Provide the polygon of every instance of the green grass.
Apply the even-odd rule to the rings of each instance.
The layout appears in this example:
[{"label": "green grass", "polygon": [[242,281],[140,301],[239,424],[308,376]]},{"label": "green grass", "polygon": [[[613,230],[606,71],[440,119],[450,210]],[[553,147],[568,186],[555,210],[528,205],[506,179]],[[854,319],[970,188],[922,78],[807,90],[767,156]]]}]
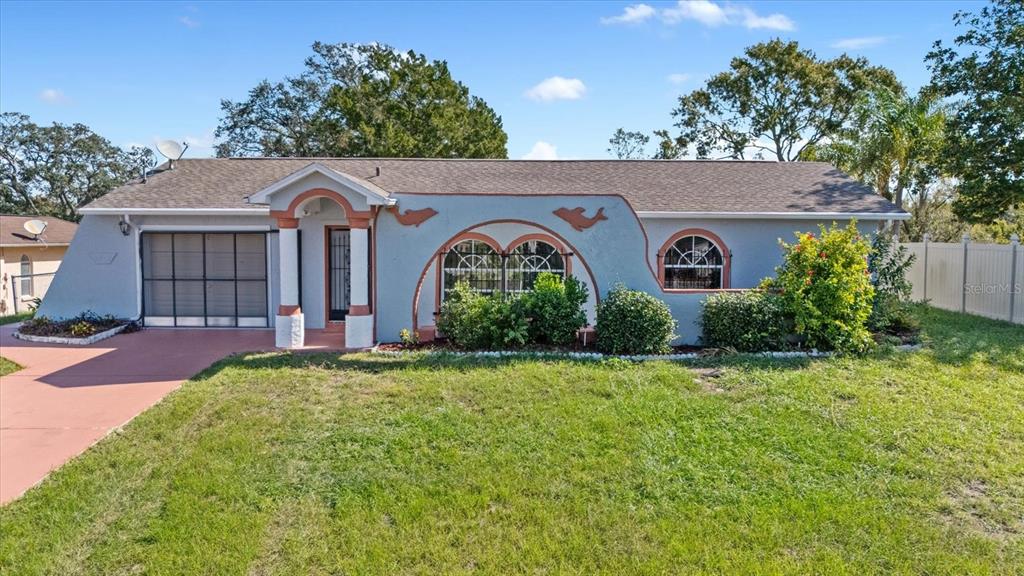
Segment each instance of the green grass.
[{"label": "green grass", "polygon": [[35,311],[29,311],[11,315],[0,316],[0,325],[4,325],[27,320],[33,317]]},{"label": "green grass", "polygon": [[920,311],[931,347],[919,353],[881,353],[865,359],[782,361],[734,358],[701,365],[561,362],[265,354],[232,358],[219,363],[0,512],[0,572],[7,574],[367,574],[512,573],[1007,574],[1024,572],[1024,328],[933,310]]},{"label": "green grass", "polygon": [[5,376],[14,372],[21,369],[21,366],[5,358],[0,357],[0,377]]}]

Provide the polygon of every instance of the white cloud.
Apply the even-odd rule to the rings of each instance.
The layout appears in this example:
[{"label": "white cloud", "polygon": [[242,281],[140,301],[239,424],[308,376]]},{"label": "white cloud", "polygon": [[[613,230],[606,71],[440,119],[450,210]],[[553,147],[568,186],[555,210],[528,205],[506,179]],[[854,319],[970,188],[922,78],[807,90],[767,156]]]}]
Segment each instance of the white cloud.
[{"label": "white cloud", "polygon": [[840,39],[829,45],[833,48],[845,50],[856,50],[880,45],[888,41],[888,38],[884,36],[871,36],[867,37],[857,37]]},{"label": "white cloud", "polygon": [[769,29],[785,31],[790,31],[795,29],[795,23],[788,17],[779,13],[771,14],[767,16],[761,16],[757,14],[750,8],[742,8],[739,13],[742,17],[742,22],[743,26],[749,29]]},{"label": "white cloud", "polygon": [[528,98],[537,101],[570,100],[582,98],[586,91],[586,86],[581,80],[574,78],[566,78],[559,76],[548,78],[526,91],[524,95]]},{"label": "white cloud", "polygon": [[38,96],[40,100],[49,104],[60,105],[70,103],[70,100],[61,90],[53,88],[46,88],[41,91]]},{"label": "white cloud", "polygon": [[645,21],[655,16],[656,10],[652,7],[646,4],[639,4],[626,6],[622,14],[614,17],[604,17],[600,19],[601,23],[606,25],[621,24],[637,24]]},{"label": "white cloud", "polygon": [[537,141],[528,153],[521,157],[526,160],[557,160],[558,156],[556,146],[543,141]]},{"label": "white cloud", "polygon": [[688,81],[691,77],[691,75],[686,73],[672,73],[667,76],[668,82],[674,85],[679,85],[683,84]]},{"label": "white cloud", "polygon": [[718,26],[727,23],[728,15],[720,6],[708,0],[680,0],[674,8],[667,8],[662,11],[662,19],[668,23],[673,24],[685,19],[695,20],[707,26]]},{"label": "white cloud", "polygon": [[664,9],[660,13],[661,19],[668,24],[676,24],[683,20],[694,20],[708,27],[716,27],[724,25],[741,25],[749,29],[768,29],[788,31],[795,29],[795,23],[788,17],[783,14],[778,13],[762,16],[749,7],[740,7],[729,5],[723,6],[709,0],[679,0],[676,6]]},{"label": "white cloud", "polygon": [[192,29],[196,28],[200,26],[200,22],[188,16],[182,16],[178,18],[179,22],[186,27]]}]

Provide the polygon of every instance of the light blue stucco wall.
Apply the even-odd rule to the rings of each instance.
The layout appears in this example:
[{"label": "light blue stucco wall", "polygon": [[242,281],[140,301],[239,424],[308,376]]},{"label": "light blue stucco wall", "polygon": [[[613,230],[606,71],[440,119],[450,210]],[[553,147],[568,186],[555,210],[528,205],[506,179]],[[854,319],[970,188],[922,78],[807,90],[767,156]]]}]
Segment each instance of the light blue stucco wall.
[{"label": "light blue stucco wall", "polygon": [[[604,295],[618,283],[650,293],[667,302],[679,323],[680,342],[696,343],[699,337],[698,318],[704,294],[663,293],[655,277],[657,251],[671,235],[685,228],[705,228],[722,238],[732,254],[731,287],[752,288],[781,261],[778,239],[792,240],[794,231],[816,229],[818,223],[811,220],[730,220],[646,219],[642,225],[626,202],[617,196],[448,196],[407,194],[396,196],[402,211],[431,207],[439,213],[419,226],[402,226],[391,213],[382,211],[374,221],[376,241],[375,313],[378,341],[397,341],[400,330],[413,327],[413,302],[422,273],[427,268],[419,296],[418,326],[434,324],[436,276],[435,254],[451,237],[470,229],[490,235],[504,247],[515,237],[531,232],[552,233],[573,251],[573,273],[587,282],[592,294]],[[54,318],[73,316],[85,310],[133,318],[139,314],[137,233],[123,237],[118,227],[119,216],[86,215],[39,313]],[[338,204],[326,200],[304,206],[299,225],[302,235],[302,304],[308,328],[324,327],[324,227],[348,222]],[[269,216],[142,216],[131,219],[136,229],[180,229],[252,226],[277,227]],[[579,232],[552,212],[562,208],[583,207],[588,217],[603,207],[607,219]],[[276,310],[278,302],[278,235],[269,233],[270,309]],[[313,177],[274,197],[274,209],[284,208],[295,193],[316,186],[338,189],[337,185]],[[346,190],[345,194],[359,211],[370,208]],[[859,225],[863,233],[873,232],[876,223],[867,221]],[[522,221],[517,223],[487,224],[496,221]],[[583,262],[595,278],[592,283]]]},{"label": "light blue stucco wall", "polygon": [[[128,236],[122,234],[119,227],[120,215],[85,215],[37,314],[57,319],[75,316],[86,311],[126,318],[138,318],[141,304],[140,298],[139,235],[143,230],[164,231],[213,231],[230,229],[269,230],[271,220],[264,216],[137,216],[131,218],[132,228]],[[269,268],[272,272],[277,270],[276,234],[270,234]],[[271,309],[277,308],[277,280],[275,275],[268,279]]]}]

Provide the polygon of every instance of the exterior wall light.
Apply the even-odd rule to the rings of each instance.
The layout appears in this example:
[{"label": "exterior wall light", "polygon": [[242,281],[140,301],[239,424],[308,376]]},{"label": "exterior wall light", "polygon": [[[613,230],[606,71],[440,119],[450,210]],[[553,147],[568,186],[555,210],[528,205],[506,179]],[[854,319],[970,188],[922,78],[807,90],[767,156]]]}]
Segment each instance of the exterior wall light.
[{"label": "exterior wall light", "polygon": [[118,224],[121,232],[124,236],[128,236],[130,234],[131,226],[130,222],[126,218],[122,218]]}]

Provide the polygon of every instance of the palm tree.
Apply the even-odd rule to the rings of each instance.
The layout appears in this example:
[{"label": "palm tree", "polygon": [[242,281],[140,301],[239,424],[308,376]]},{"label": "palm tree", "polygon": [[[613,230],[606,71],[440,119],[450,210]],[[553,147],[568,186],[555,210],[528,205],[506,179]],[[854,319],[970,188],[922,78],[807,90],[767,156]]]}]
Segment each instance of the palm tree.
[{"label": "palm tree", "polygon": [[[811,152],[810,156],[830,162],[872,187],[876,192],[902,208],[906,194],[916,194],[922,201],[930,185],[940,176],[936,167],[943,141],[946,111],[937,97],[925,90],[916,96],[909,96],[884,88],[867,94],[858,104],[851,125],[831,142]],[[894,237],[899,240],[900,226],[894,226]]]}]

